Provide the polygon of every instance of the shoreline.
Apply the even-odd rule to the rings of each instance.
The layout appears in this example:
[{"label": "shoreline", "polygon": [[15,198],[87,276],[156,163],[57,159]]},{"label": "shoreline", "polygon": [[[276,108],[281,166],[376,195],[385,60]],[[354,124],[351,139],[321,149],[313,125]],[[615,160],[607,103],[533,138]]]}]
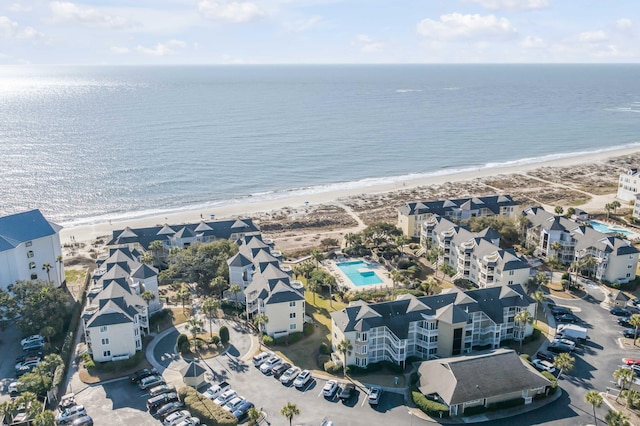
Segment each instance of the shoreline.
[{"label": "shoreline", "polygon": [[[289,208],[294,210],[323,204],[338,203],[342,200],[367,195],[381,194],[421,187],[457,182],[464,182],[487,177],[519,174],[547,167],[560,167],[581,166],[603,162],[612,158],[640,153],[640,145],[633,145],[620,148],[555,158],[544,161],[528,163],[523,159],[501,167],[490,167],[484,166],[466,169],[448,174],[433,174],[383,183],[376,183],[369,186],[362,186],[354,188],[332,189],[311,194],[305,193],[264,200],[248,197],[241,202],[220,205],[209,209],[215,211],[207,211],[205,206],[193,206],[174,212],[168,212],[127,219],[107,220],[91,224],[72,225],[61,230],[60,235],[62,244],[69,242],[72,235],[75,241],[88,243],[102,236],[111,235],[112,231],[126,227],[136,228],[149,227],[166,223],[172,224],[196,223],[202,220],[208,221],[238,217],[248,217]],[[215,213],[214,219],[210,219],[211,213]]]}]

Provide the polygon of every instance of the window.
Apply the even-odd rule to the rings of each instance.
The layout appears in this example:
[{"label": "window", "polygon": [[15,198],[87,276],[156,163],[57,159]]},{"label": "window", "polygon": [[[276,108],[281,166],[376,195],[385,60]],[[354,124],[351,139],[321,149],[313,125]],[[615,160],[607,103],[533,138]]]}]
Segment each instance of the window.
[{"label": "window", "polygon": [[141,349],[141,341],[137,340],[136,343],[136,349]]},{"label": "window", "polygon": [[296,313],[294,312],[293,312],[289,314],[290,319],[292,319],[296,317]]},{"label": "window", "polygon": [[297,327],[298,326],[294,323],[293,323],[289,325],[289,329],[291,330],[295,330]]},{"label": "window", "polygon": [[101,344],[104,345],[108,345],[109,343],[109,338],[102,338],[101,340]]},{"label": "window", "polygon": [[366,346],[362,346],[360,349],[360,353],[366,355],[368,351],[368,347]]},{"label": "window", "polygon": [[108,350],[106,351],[104,351],[103,354],[104,357],[110,357],[111,355],[110,351]]},{"label": "window", "polygon": [[289,305],[290,307],[294,307],[296,306],[296,302],[294,301],[290,302],[289,301]]},{"label": "window", "polygon": [[438,338],[437,334],[436,336],[430,336],[429,341],[430,342],[437,342]]},{"label": "window", "polygon": [[27,257],[29,258],[33,258],[34,256],[34,252],[31,250],[30,249],[27,253]]},{"label": "window", "polygon": [[514,275],[514,271],[512,270],[510,271],[509,272],[510,277],[511,276]]},{"label": "window", "polygon": [[35,262],[30,262],[29,265],[29,269],[35,269],[36,267],[36,266]]},{"label": "window", "polygon": [[513,284],[513,280],[509,280],[508,283],[508,285],[512,285]]},{"label": "window", "polygon": [[135,329],[134,330],[134,336],[138,336],[139,334],[139,329],[137,328]]},{"label": "window", "polygon": [[34,274],[31,274],[31,280],[36,280],[38,279],[38,275],[36,273],[32,273]]},{"label": "window", "polygon": [[437,348],[431,348],[428,350],[428,354],[431,355],[435,355],[437,352]]},{"label": "window", "polygon": [[108,330],[108,326],[102,326],[101,325],[100,330],[101,333],[109,331]]},{"label": "window", "polygon": [[26,247],[31,247],[32,245],[32,241],[27,241],[25,244]]},{"label": "window", "polygon": [[361,340],[366,342],[368,339],[368,334],[366,333],[362,333],[361,336]]}]

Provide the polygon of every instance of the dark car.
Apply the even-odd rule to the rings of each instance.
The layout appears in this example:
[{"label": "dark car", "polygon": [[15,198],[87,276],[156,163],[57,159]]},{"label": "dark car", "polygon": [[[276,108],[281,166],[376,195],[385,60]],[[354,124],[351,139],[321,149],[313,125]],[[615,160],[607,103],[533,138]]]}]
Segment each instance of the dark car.
[{"label": "dark car", "polygon": [[556,316],[556,320],[557,322],[568,323],[577,323],[581,321],[580,318],[573,314],[564,314]]},{"label": "dark car", "polygon": [[172,392],[173,393],[167,393],[158,395],[148,399],[147,402],[147,407],[152,413],[164,405],[170,402],[178,401],[178,397],[176,393]]},{"label": "dark car", "polygon": [[33,350],[35,351],[30,351],[26,352],[22,355],[16,358],[16,364],[21,363],[30,358],[36,357],[37,358],[43,358],[44,356],[42,351],[38,350]]},{"label": "dark car", "polygon": [[271,371],[272,371],[273,377],[277,379],[283,375],[288,369],[292,367],[290,363],[285,362],[275,366]]},{"label": "dark car", "polygon": [[571,314],[573,312],[568,308],[564,307],[555,305],[553,305],[549,307],[549,309],[553,315]]},{"label": "dark car", "polygon": [[555,359],[555,355],[552,355],[554,354],[547,352],[541,351],[536,354],[536,358],[547,361],[553,363]]},{"label": "dark car", "polygon": [[254,407],[254,403],[247,401],[246,401],[236,409],[233,413],[234,417],[239,421],[241,421],[245,419],[248,415],[249,410]]},{"label": "dark car", "polygon": [[142,379],[153,375],[159,375],[159,372],[154,368],[150,369],[142,369],[135,372],[129,376],[129,379],[132,384],[136,384],[140,382]]},{"label": "dark car", "polygon": [[628,328],[635,328],[634,326],[630,324],[629,319],[630,321],[630,317],[622,317],[617,319],[617,323],[622,326]]},{"label": "dark car", "polygon": [[354,395],[355,391],[355,385],[352,383],[347,383],[341,386],[338,394],[338,398],[344,401],[348,400]]},{"label": "dark car", "polygon": [[164,405],[157,410],[155,416],[161,419],[163,419],[174,412],[178,411],[184,408],[184,404],[178,401],[174,401]]},{"label": "dark car", "polygon": [[626,329],[622,331],[625,338],[632,338],[636,337],[636,333],[635,329]]},{"label": "dark car", "polygon": [[549,351],[557,354],[562,353],[570,353],[573,349],[568,345],[561,343],[557,342],[559,343],[552,343],[552,344],[548,346],[547,350]]},{"label": "dark car", "polygon": [[618,307],[614,307],[610,309],[610,313],[616,316],[621,316],[626,317],[631,316],[631,312],[623,308]]}]

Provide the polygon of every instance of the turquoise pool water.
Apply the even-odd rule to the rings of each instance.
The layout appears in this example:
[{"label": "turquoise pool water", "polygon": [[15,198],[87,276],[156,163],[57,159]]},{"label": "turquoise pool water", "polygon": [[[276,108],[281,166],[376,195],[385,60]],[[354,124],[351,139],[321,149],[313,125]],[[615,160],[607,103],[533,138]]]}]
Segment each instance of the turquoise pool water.
[{"label": "turquoise pool water", "polygon": [[626,236],[632,235],[633,233],[622,228],[616,227],[611,227],[603,223],[595,221],[590,221],[592,228],[600,232],[607,233],[612,232],[619,233]]},{"label": "turquoise pool water", "polygon": [[336,264],[355,286],[382,284],[383,280],[372,270],[363,271],[364,269],[368,269],[368,264],[363,261],[352,261],[348,262],[336,263]]}]

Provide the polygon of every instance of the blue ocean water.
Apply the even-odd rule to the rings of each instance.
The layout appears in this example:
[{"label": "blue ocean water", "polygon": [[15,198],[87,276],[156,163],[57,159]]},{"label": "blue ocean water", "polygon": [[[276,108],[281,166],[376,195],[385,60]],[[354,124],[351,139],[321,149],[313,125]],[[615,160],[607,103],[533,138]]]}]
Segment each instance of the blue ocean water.
[{"label": "blue ocean water", "polygon": [[0,66],[0,215],[38,207],[53,221],[75,224],[165,211],[237,202],[246,199],[281,197],[294,191],[307,193],[404,179],[411,175],[446,173],[465,168],[496,167],[505,163],[534,162],[550,156],[571,155],[640,143],[640,65],[397,65],[68,67]]}]

